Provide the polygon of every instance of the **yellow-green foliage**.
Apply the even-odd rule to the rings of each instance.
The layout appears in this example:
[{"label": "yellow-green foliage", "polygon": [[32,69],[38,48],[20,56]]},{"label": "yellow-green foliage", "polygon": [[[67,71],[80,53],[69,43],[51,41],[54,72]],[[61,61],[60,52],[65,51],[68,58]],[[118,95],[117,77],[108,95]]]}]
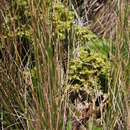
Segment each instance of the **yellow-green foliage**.
[{"label": "yellow-green foliage", "polygon": [[[5,49],[7,46],[10,47],[10,55],[15,59],[16,52],[18,56],[19,54],[19,61],[23,61],[20,63],[26,64],[26,62],[28,55],[33,53],[32,51],[31,53],[33,46],[32,48],[33,37],[32,33],[33,34],[31,22],[31,17],[30,8],[28,4],[28,0],[19,0],[15,1],[8,1],[5,5],[5,7],[1,12],[3,20],[2,25],[1,33],[0,38],[0,51],[6,51],[6,49]],[[1,48],[5,48],[3,50]]]},{"label": "yellow-green foliage", "polygon": [[53,17],[53,21],[55,28],[55,32],[57,36],[60,40],[64,40],[66,38],[66,34],[71,28],[74,22],[74,15],[72,11],[71,11],[67,8],[60,2],[59,2],[55,4],[54,9]]},{"label": "yellow-green foliage", "polygon": [[98,40],[97,36],[93,33],[86,27],[81,27],[77,25],[74,21],[74,12],[70,10],[62,3],[61,2],[57,2],[57,4],[56,2],[54,6],[53,19],[53,23],[55,27],[56,28],[54,34],[55,32],[60,40],[65,40],[66,38],[66,33],[70,31],[73,28],[75,36],[76,42],[75,44],[80,43],[82,46],[82,43],[89,41],[94,41]]},{"label": "yellow-green foliage", "polygon": [[[29,17],[31,17],[27,0],[18,0],[14,2],[9,2],[6,6],[6,7],[3,13],[4,20],[3,26],[4,30],[3,38],[8,38],[6,37],[14,38],[12,37],[22,38],[22,37],[32,40],[32,32],[30,22],[31,18]],[[14,10],[15,9],[17,10]]]},{"label": "yellow-green foliage", "polygon": [[96,91],[107,92],[107,83],[110,73],[110,63],[104,55],[99,54],[91,52],[89,52],[86,50],[82,48],[81,48],[77,50],[77,54],[75,58],[71,61],[69,77],[69,82],[71,85],[71,90],[74,91],[78,91],[82,90],[86,92],[86,94],[91,95],[89,96],[95,95]]},{"label": "yellow-green foliage", "polygon": [[77,25],[75,27],[76,43],[74,44],[80,44],[81,45],[85,44],[89,41],[90,42],[91,41],[92,42],[96,42],[98,39],[98,37],[91,31],[86,27],[85,26],[81,27]]}]

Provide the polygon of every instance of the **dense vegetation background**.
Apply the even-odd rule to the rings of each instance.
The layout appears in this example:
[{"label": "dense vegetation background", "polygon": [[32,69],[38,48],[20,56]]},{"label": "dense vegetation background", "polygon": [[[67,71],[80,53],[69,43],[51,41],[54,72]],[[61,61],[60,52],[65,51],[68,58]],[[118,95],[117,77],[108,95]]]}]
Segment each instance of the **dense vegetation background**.
[{"label": "dense vegetation background", "polygon": [[66,0],[21,0],[13,1],[4,0],[0,2],[1,9],[0,10],[0,104],[1,102],[0,111],[0,129],[3,130],[57,130],[130,130],[130,120],[129,118],[130,114],[129,110],[130,108],[129,97],[130,87],[129,82],[130,54],[129,56],[130,43],[129,39],[130,35],[130,2],[127,0]]}]

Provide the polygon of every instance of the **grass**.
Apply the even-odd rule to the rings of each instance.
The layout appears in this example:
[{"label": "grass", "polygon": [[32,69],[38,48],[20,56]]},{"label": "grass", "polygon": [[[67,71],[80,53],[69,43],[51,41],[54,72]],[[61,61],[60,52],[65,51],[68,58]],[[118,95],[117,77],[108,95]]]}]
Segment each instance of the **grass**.
[{"label": "grass", "polygon": [[[6,52],[7,58],[3,53],[2,57],[1,76],[2,81],[1,84],[1,89],[0,93],[1,97],[2,107],[5,112],[4,116],[7,116],[8,120],[7,122],[3,119],[3,126],[2,124],[3,129],[31,129],[38,130],[43,129],[56,130],[64,128],[64,116],[60,115],[64,113],[64,98],[61,94],[61,87],[62,87],[58,78],[61,75],[56,71],[57,65],[53,51],[53,43],[51,34],[52,32],[51,24],[53,24],[49,21],[50,13],[49,12],[52,7],[50,1],[48,9],[46,6],[47,1],[41,1],[41,3],[37,3],[34,1],[28,1],[29,9],[31,15],[30,16],[31,23],[30,26],[32,33],[33,40],[31,44],[32,48],[34,51],[33,56],[34,54],[35,62],[34,75],[32,76],[31,70],[30,66],[33,66],[29,58],[28,59],[26,65],[24,66],[19,51],[17,37],[23,42],[21,37],[17,35],[15,30],[17,27],[13,20],[12,20],[10,25],[7,25],[8,31],[12,33],[12,37],[7,37],[4,42],[1,41],[3,46],[7,41],[7,48],[4,48],[5,54]],[[16,4],[21,4],[23,3],[11,2],[12,9],[8,13],[10,19],[15,16],[18,12],[14,9],[15,5],[18,10],[20,6]],[[27,51],[25,50],[27,57],[31,57],[31,50]],[[39,16],[42,13],[43,18],[42,22]],[[12,48],[14,52],[12,54]]]},{"label": "grass", "polygon": [[[56,5],[56,1],[41,0],[37,1],[33,0],[19,0],[16,2],[14,1],[6,2],[5,8],[0,10],[2,16],[3,22],[2,29],[0,33],[0,51],[1,55],[0,64],[0,100],[1,104],[0,109],[1,116],[0,121],[0,129],[5,130],[3,129],[15,130],[13,129],[36,130],[72,130],[73,127],[71,118],[74,113],[71,108],[67,118],[68,96],[67,90],[70,84],[68,86],[68,74],[66,77],[62,76],[63,74],[62,62],[63,58],[61,44],[63,43],[60,38],[57,34],[57,29],[53,22],[53,15],[55,15],[55,9],[53,5]],[[128,5],[126,0],[125,2],[118,0],[117,9],[117,17],[118,21],[116,35],[114,42],[110,38],[110,51],[107,46],[107,50],[110,54],[110,59],[113,63],[112,66],[111,77],[108,83],[109,102],[108,104],[110,109],[106,112],[106,116],[102,125],[104,130],[115,130],[117,129],[126,130],[128,125],[126,122],[127,118],[126,114],[129,108],[128,104],[129,74],[130,61],[129,57],[129,48],[130,50],[129,41],[128,18]],[[75,49],[74,41],[76,41],[75,33],[73,29],[70,29],[66,34],[66,38],[65,40],[68,44],[67,49],[68,47],[68,64],[71,58],[70,55],[71,51]],[[99,129],[97,126],[92,126],[94,130]],[[67,75],[69,72],[69,63],[67,66]],[[101,50],[105,53],[102,46]],[[93,129],[90,126],[89,129]],[[106,49],[105,45],[104,50]],[[114,49],[111,48],[114,46]],[[91,48],[95,49],[94,47]]]}]

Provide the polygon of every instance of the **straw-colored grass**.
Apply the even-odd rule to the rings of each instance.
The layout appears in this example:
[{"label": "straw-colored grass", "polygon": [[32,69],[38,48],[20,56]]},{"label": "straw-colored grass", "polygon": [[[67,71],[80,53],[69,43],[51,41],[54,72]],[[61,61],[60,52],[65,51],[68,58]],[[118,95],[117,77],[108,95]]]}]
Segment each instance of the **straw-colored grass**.
[{"label": "straw-colored grass", "polygon": [[[63,0],[62,3],[58,0],[27,0],[7,1],[0,1],[0,5],[4,6],[0,10],[0,85],[0,130],[12,130],[16,129],[25,130],[74,130],[74,126],[72,126],[73,116],[81,126],[82,130],[102,129],[107,130],[129,130],[129,107],[128,97],[129,99],[129,81],[130,55],[129,51],[130,47],[130,42],[129,38],[130,34],[128,18],[130,10],[127,1],[119,0],[113,0],[114,5],[114,9],[109,8],[109,2],[105,6],[106,8],[101,14],[95,17],[88,29],[83,27],[82,19],[75,7],[74,1]],[[111,68],[110,77],[108,80],[108,108],[105,112],[105,117],[103,120],[101,128],[98,127],[93,124],[93,114],[91,112],[89,122],[85,122],[88,126],[84,125],[75,114],[75,111],[72,111],[75,106],[69,106],[70,100],[68,91],[71,85],[68,81],[69,77],[71,58],[75,57],[77,53],[76,51],[79,46],[82,47],[87,46],[92,51],[103,55],[108,53],[108,60],[112,63]],[[100,38],[107,38],[108,46],[102,46],[104,39],[99,40],[96,35],[99,36],[98,30],[94,31],[98,34],[93,34],[89,29],[95,30],[98,22],[102,22],[98,26],[102,27],[100,31],[104,31]],[[103,21],[103,15],[111,13],[114,14],[114,18],[110,16],[110,20]],[[114,34],[109,27],[109,23],[116,19]],[[66,51],[66,56],[65,58],[64,51]],[[91,47],[90,43],[95,45]]]}]

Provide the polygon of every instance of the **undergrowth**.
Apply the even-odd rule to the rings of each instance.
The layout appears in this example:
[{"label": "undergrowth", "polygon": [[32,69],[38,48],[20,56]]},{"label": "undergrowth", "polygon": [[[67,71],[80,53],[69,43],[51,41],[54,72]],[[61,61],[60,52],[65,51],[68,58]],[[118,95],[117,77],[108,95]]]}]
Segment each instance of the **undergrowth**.
[{"label": "undergrowth", "polygon": [[74,1],[63,0],[62,2],[59,0],[37,0],[18,0],[16,1],[8,1],[0,2],[4,6],[0,10],[0,27],[2,27],[0,30],[0,104],[1,102],[0,111],[0,129],[11,130],[17,129],[24,130],[75,130],[79,129],[84,130],[114,130],[118,129],[125,130],[127,129],[127,111],[129,108],[128,104],[129,76],[129,48],[129,41],[128,18],[129,10],[127,1],[124,2],[120,0],[116,1],[117,3],[115,12],[118,21],[116,27],[116,35],[113,39],[110,32],[110,38],[101,39],[87,26],[82,26],[80,18],[76,12]]}]

